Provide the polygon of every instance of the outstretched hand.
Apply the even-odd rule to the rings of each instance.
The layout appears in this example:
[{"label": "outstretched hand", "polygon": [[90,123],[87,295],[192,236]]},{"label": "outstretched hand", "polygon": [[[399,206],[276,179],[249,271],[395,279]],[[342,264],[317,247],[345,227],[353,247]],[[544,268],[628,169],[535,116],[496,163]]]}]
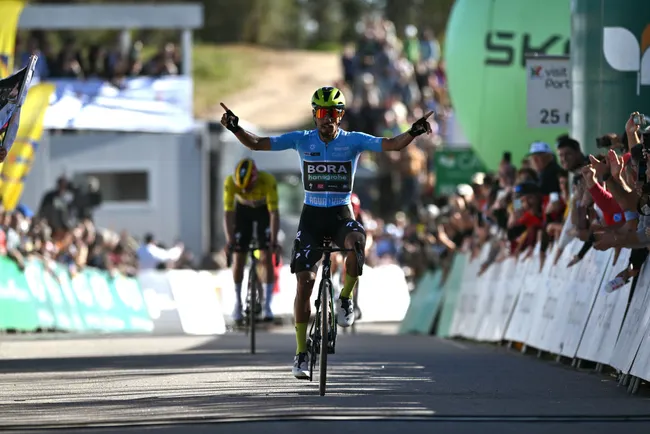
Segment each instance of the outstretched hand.
[{"label": "outstretched hand", "polygon": [[435,111],[430,111],[421,118],[416,121],[408,132],[413,138],[425,133],[429,135],[432,131],[431,126],[427,119],[433,115]]},{"label": "outstretched hand", "polygon": [[225,127],[231,132],[236,133],[242,128],[238,124],[239,119],[222,101],[220,104],[225,112],[222,116],[221,120],[221,124]]}]

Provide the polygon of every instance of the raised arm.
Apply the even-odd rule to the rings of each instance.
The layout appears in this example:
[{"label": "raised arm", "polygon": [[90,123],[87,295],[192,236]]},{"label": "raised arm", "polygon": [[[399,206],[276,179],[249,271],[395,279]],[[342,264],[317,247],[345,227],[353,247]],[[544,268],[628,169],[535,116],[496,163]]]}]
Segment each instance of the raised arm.
[{"label": "raised arm", "polygon": [[221,124],[234,134],[243,145],[252,150],[265,151],[271,150],[271,141],[269,137],[259,137],[247,131],[238,125],[239,118],[223,103],[219,103],[225,111],[221,119]]},{"label": "raised arm", "polygon": [[259,137],[247,131],[238,125],[239,118],[229,109],[222,102],[221,105],[226,112],[222,115],[221,124],[234,134],[243,145],[252,150],[259,151],[278,151],[290,149],[295,149],[297,139],[303,132],[293,132],[273,137]]},{"label": "raised arm", "polygon": [[429,134],[432,132],[430,124],[427,120],[434,112],[430,111],[421,118],[416,121],[408,131],[391,138],[384,138],[382,141],[382,151],[400,151],[410,144],[415,137],[425,133]]}]

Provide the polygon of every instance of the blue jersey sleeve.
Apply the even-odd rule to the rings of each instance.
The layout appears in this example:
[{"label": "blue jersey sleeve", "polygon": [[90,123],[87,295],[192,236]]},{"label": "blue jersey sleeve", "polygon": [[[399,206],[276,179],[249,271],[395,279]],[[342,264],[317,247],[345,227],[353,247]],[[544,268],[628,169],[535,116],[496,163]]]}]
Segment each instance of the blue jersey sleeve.
[{"label": "blue jersey sleeve", "polygon": [[271,151],[280,151],[290,149],[297,149],[300,138],[304,136],[304,131],[295,131],[276,136],[270,137],[271,145]]},{"label": "blue jersey sleeve", "polygon": [[359,152],[365,151],[382,152],[382,144],[383,138],[370,135],[365,133],[357,132],[353,132],[352,135],[353,135],[352,139],[356,145]]}]

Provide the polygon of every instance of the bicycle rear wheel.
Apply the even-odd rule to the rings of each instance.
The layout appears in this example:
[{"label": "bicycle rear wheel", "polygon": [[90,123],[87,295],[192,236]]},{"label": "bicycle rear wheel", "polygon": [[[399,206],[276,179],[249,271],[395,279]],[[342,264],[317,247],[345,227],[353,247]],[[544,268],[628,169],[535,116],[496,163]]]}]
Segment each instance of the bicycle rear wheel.
[{"label": "bicycle rear wheel", "polygon": [[321,281],[320,295],[321,299],[321,313],[320,317],[321,329],[321,339],[319,363],[319,390],[320,396],[324,396],[326,391],[327,369],[327,359],[328,353],[330,328],[329,319],[329,307],[328,300],[331,290],[331,282],[326,279]]},{"label": "bicycle rear wheel", "polygon": [[250,351],[251,354],[255,354],[256,350],[256,337],[255,333],[256,329],[256,317],[257,295],[257,288],[258,284],[257,279],[257,274],[254,266],[252,266],[250,272],[248,282],[248,289],[249,307],[248,311],[249,321]]}]

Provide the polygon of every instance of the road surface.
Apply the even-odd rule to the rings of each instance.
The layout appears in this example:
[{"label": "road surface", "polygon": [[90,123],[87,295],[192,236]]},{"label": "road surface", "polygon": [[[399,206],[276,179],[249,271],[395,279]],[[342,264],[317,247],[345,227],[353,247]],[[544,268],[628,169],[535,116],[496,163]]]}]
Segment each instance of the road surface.
[{"label": "road surface", "polygon": [[396,326],[364,326],[354,335],[340,333],[336,356],[331,356],[328,395],[319,397],[318,384],[292,378],[290,369],[295,343],[290,327],[258,334],[259,352],[255,355],[246,354],[247,339],[242,333],[214,337],[189,337],[3,338],[0,343],[0,432],[45,432],[56,427],[65,432],[94,433],[254,433],[338,433],[371,430],[373,434],[394,433],[516,433],[609,433],[619,431],[629,434],[650,432],[650,399],[645,395],[629,396],[613,378],[526,356],[499,347],[446,341],[428,336],[396,336]]}]

